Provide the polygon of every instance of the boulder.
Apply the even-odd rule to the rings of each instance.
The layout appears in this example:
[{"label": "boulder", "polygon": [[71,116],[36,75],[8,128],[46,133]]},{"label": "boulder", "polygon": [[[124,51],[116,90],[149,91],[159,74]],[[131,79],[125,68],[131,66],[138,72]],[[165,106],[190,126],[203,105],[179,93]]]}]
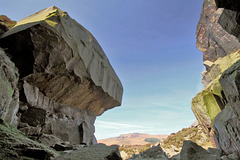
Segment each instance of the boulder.
[{"label": "boulder", "polygon": [[221,160],[221,157],[217,155],[212,154],[208,152],[200,146],[199,146],[195,143],[191,141],[184,141],[182,149],[180,153],[180,160]]},{"label": "boulder", "polygon": [[162,149],[160,146],[161,145],[156,146],[151,146],[153,147],[137,155],[133,155],[130,159],[127,160],[168,160],[168,158],[166,154]]},{"label": "boulder", "polygon": [[97,144],[89,147],[85,147],[81,149],[73,151],[69,153],[62,154],[61,156],[57,157],[56,156],[56,160],[60,160],[58,159],[65,160],[70,160],[68,159],[75,160],[122,160],[122,159],[119,152],[118,146],[115,145],[111,146],[107,146],[103,144]]},{"label": "boulder", "polygon": [[38,139],[39,142],[44,144],[48,146],[53,146],[57,144],[64,144],[64,141],[63,141],[55,136],[50,134],[41,134],[41,135]]}]

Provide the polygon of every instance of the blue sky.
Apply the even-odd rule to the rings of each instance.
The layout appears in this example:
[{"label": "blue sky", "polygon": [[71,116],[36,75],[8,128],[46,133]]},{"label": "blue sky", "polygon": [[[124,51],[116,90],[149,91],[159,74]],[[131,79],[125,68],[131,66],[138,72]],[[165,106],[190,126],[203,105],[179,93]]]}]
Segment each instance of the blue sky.
[{"label": "blue sky", "polygon": [[154,134],[170,134],[190,125],[194,122],[195,118],[191,110],[191,100],[201,88],[201,71],[203,70],[202,59],[202,53],[195,48],[195,33],[202,6],[203,0],[107,0],[20,0],[13,0],[5,1],[1,0],[3,5],[0,6],[1,14],[4,14],[15,20],[19,20],[36,12],[43,9],[54,5],[68,12],[70,16],[76,20],[91,32],[99,42],[109,59],[116,72],[123,83],[124,91],[122,106],[113,109],[106,112],[96,120],[96,136],[98,139],[116,136],[126,133],[136,132]]}]

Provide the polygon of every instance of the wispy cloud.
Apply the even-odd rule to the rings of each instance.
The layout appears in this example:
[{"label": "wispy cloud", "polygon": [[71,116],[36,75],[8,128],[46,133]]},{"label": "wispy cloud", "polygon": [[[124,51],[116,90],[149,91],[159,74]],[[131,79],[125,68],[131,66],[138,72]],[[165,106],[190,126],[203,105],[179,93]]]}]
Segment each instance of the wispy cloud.
[{"label": "wispy cloud", "polygon": [[97,120],[96,123],[96,125],[100,126],[98,127],[107,128],[117,129],[124,128],[145,128],[145,127],[138,125],[129,124],[120,122],[112,122]]},{"label": "wispy cloud", "polygon": [[[95,124],[96,126],[96,131],[95,136],[96,134],[97,139],[101,139],[111,137],[115,137],[122,134],[133,133],[143,133],[160,134],[158,133],[167,134],[169,131],[169,129],[160,127],[162,125],[143,123],[145,122],[138,122],[135,124],[128,123],[124,122],[111,122],[99,120],[97,120]],[[104,134],[102,133],[103,129],[105,131],[103,132],[108,134]]]}]

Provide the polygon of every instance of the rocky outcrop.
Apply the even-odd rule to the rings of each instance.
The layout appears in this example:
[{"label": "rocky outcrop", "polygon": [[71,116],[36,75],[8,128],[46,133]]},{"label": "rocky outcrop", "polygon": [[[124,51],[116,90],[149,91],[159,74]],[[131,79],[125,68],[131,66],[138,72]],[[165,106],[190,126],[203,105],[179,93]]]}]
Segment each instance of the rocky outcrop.
[{"label": "rocky outcrop", "polygon": [[240,1],[228,0],[224,1],[220,0],[212,1],[214,0],[204,0],[202,13],[199,21],[197,33],[197,46],[203,53],[203,58],[206,69],[202,74],[205,87],[192,101],[192,109],[196,117],[204,127],[206,132],[212,137],[214,136],[216,146],[226,154],[231,154],[236,153],[240,156],[240,144],[239,139],[240,135],[239,124],[240,115],[239,106],[239,91],[240,85],[239,81],[240,57],[239,51],[240,43],[239,45],[240,31],[239,11]]},{"label": "rocky outcrop", "polygon": [[223,57],[218,58],[214,63],[213,61],[207,72],[206,70],[204,74],[205,81],[205,83],[207,78],[208,82],[208,83],[203,90],[196,95],[192,100],[192,109],[194,114],[209,136],[212,136],[213,132],[213,128],[212,127],[214,120],[218,113],[219,113],[225,108],[226,102],[226,98],[224,93],[222,90],[222,86],[219,81],[220,78],[223,72],[240,59],[240,55],[239,52],[234,52],[234,53],[226,55],[227,56]]},{"label": "rocky outcrop", "polygon": [[184,141],[182,147],[182,149],[180,153],[170,158],[167,157],[165,153],[160,146],[154,146],[146,151],[143,152],[137,155],[133,155],[130,159],[127,160],[237,160],[239,159],[237,155],[235,153],[227,155],[220,150],[221,149],[212,148],[208,148],[208,150],[206,150],[200,146],[195,143],[191,141]]},{"label": "rocky outcrop", "polygon": [[[234,52],[238,51],[240,48],[239,42],[236,37],[230,34],[226,31],[222,27],[218,22],[219,19],[223,11],[223,9],[221,8],[217,8],[215,1],[216,0],[204,0],[202,11],[197,28],[196,36],[197,40],[196,46],[202,53],[203,51],[203,60],[212,62],[216,61],[219,57],[223,57]],[[206,68],[208,71],[208,66],[206,63]]]},{"label": "rocky outcrop", "polygon": [[56,158],[56,160],[60,160],[58,159],[65,160],[70,160],[68,159],[75,160],[122,160],[122,159],[119,152],[118,148],[119,147],[115,145],[111,146],[107,146],[103,144],[97,144],[89,147],[85,147],[81,149],[74,151],[69,152],[71,153],[66,153]]},{"label": "rocky outcrop", "polygon": [[214,125],[215,139],[217,147],[222,149],[225,153],[230,154],[236,152],[237,152],[240,157],[240,140],[239,142],[240,132],[239,128],[240,120],[240,116],[239,103],[240,105],[239,96],[239,89],[240,85],[239,81],[240,69],[240,61],[239,61],[236,63],[223,73],[223,74],[220,79],[220,82],[227,99],[227,106],[215,119]]},{"label": "rocky outcrop", "polygon": [[184,128],[176,133],[174,133],[170,134],[167,138],[163,140],[160,144],[163,150],[168,156],[169,157],[171,157],[180,153],[182,149],[183,144],[185,140],[191,141],[199,145],[205,149],[210,148],[208,147],[213,147],[212,145],[209,137],[205,132],[202,126],[196,121],[188,128]]},{"label": "rocky outcrop", "polygon": [[34,14],[17,22],[15,26],[9,30],[2,30],[2,34],[0,38],[0,45],[4,50],[0,49],[0,62],[1,66],[0,73],[1,85],[0,96],[1,100],[0,107],[0,116],[8,122],[17,126],[19,130],[29,137],[53,147],[55,146],[80,144],[89,146],[97,143],[94,134],[95,131],[94,124],[96,117],[101,115],[105,111],[121,104],[123,89],[120,81],[102,49],[92,34],[74,20],[66,13],[56,7],[50,7]]}]

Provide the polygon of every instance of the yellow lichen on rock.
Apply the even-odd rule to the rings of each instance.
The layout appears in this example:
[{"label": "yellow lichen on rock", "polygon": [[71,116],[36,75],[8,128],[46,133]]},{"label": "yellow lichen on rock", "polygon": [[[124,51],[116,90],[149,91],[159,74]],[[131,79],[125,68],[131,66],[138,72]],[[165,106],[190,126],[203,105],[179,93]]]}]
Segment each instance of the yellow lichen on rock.
[{"label": "yellow lichen on rock", "polygon": [[240,56],[239,51],[219,58],[214,62],[210,63],[205,63],[205,65],[210,65],[208,69],[203,75],[203,79],[207,79],[210,81],[209,82],[205,84],[205,88],[195,96],[192,100],[192,109],[194,114],[198,120],[203,126],[206,132],[209,134],[213,124],[215,118],[221,111],[225,107],[224,104],[223,100],[224,98],[221,92],[222,92],[222,88],[220,82],[219,84],[219,80],[223,72],[226,70],[236,62],[240,59]]}]

